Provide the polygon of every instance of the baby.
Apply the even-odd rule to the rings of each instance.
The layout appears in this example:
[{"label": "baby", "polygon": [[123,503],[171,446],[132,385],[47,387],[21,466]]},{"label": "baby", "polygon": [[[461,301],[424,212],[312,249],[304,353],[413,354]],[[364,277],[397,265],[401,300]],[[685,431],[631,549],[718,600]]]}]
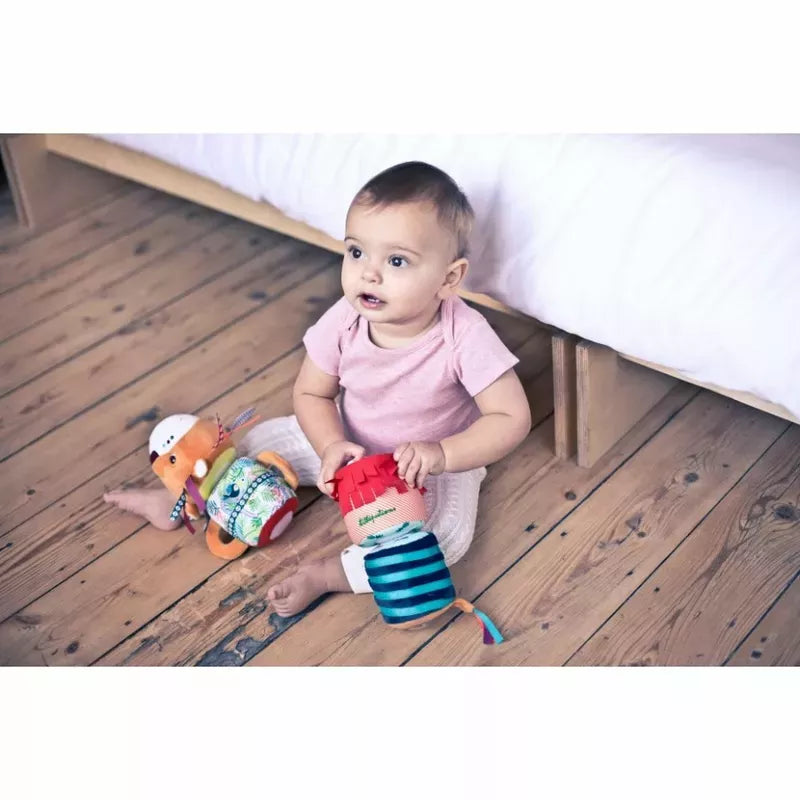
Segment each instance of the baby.
[{"label": "baby", "polygon": [[[294,467],[302,485],[314,485],[330,497],[337,468],[369,454],[393,453],[400,477],[410,486],[426,487],[427,528],[436,534],[448,567],[464,556],[473,538],[480,485],[486,474],[485,466],[506,456],[524,440],[531,427],[530,407],[514,368],[518,360],[502,343],[483,316],[456,296],[468,268],[467,244],[474,216],[467,198],[448,175],[429,164],[410,162],[387,169],[368,182],[356,195],[348,212],[341,280],[344,295],[305,333],[306,355],[293,388],[294,416],[269,420],[254,427],[241,442],[239,450],[248,456],[268,449],[279,453]],[[368,549],[352,545],[336,557],[301,565],[295,574],[268,589],[268,598],[279,615],[291,617],[326,592],[371,592],[363,561]],[[168,519],[175,500],[164,490],[109,492],[104,500],[143,516],[160,529],[177,527]]]}]

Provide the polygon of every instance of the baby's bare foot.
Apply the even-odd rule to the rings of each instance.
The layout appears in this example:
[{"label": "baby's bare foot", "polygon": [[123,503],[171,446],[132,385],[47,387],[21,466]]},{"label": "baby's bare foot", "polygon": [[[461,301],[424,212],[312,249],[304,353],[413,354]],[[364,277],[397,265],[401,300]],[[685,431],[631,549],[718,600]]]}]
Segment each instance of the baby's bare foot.
[{"label": "baby's bare foot", "polygon": [[170,520],[170,514],[175,504],[175,500],[166,489],[162,489],[126,490],[118,490],[106,493],[103,497],[104,501],[108,503],[147,519],[153,526],[162,530],[173,530],[180,526],[180,520]]},{"label": "baby's bare foot", "polygon": [[297,572],[269,589],[266,596],[275,610],[281,617],[290,617],[302,611],[322,595],[329,592],[350,590],[340,559],[336,557],[300,566]]}]

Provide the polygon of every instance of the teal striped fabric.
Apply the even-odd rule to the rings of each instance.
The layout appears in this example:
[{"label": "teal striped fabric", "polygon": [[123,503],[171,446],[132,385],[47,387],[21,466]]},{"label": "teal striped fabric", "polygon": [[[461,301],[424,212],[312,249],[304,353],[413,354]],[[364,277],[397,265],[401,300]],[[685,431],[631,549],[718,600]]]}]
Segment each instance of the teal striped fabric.
[{"label": "teal striped fabric", "polygon": [[420,530],[374,548],[365,556],[365,565],[369,583],[373,591],[375,600],[385,621],[391,625],[412,621],[449,606],[455,600],[456,596],[450,573],[434,534]]}]

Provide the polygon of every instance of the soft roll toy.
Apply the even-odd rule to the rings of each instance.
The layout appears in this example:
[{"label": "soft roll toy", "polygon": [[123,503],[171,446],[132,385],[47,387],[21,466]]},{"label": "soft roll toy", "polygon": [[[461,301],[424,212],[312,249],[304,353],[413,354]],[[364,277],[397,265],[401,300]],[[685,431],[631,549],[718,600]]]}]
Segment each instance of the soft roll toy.
[{"label": "soft roll toy", "polygon": [[204,513],[208,518],[205,534],[207,546],[214,555],[227,560],[235,559],[252,547],[263,547],[281,535],[290,524],[298,506],[296,492],[298,478],[288,463],[275,452],[262,452],[254,459],[239,455],[231,442],[232,433],[257,420],[251,409],[241,415],[228,427],[223,427],[218,419],[202,419],[189,414],[177,414],[162,420],[152,431],[149,442],[150,460],[154,471],[176,500],[171,516],[172,520],[179,519],[194,534],[191,520],[198,520]]},{"label": "soft roll toy", "polygon": [[503,637],[490,619],[465,599],[457,596],[450,573],[434,533],[425,529],[426,514],[423,497],[424,490],[409,487],[399,476],[397,466],[391,454],[380,454],[363,458],[339,468],[334,477],[332,495],[338,503],[349,537],[355,545],[370,548],[364,561],[368,579],[376,603],[385,622],[396,628],[416,627],[432,620],[454,607],[473,615],[482,627],[484,644],[502,643]]}]

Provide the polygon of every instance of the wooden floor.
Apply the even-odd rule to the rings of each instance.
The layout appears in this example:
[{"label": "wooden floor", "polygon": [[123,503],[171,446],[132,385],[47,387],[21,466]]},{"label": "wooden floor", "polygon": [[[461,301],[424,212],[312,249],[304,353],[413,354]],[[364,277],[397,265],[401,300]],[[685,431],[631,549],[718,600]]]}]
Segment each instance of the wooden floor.
[{"label": "wooden floor", "polygon": [[334,503],[304,489],[301,513],[290,531],[273,546],[228,564],[208,554],[201,535],[156,530],[101,503],[105,488],[155,485],[145,446],[156,420],[179,411],[230,417],[253,404],[264,417],[289,413],[291,384],[301,359],[301,334],[339,294],[338,266],[333,255],[141,187],[129,187],[116,197],[34,236],[16,227],[7,196],[0,198],[0,584],[0,664],[204,665],[711,664],[800,664],[800,428],[681,383],[590,471],[554,459],[550,338],[527,322],[491,314],[490,319],[509,346],[519,353],[537,424],[522,448],[488,471],[474,545],[453,573],[458,590],[490,615],[508,638],[500,647],[484,647],[474,621],[455,615],[424,631],[392,631],[377,617],[371,596],[330,596],[299,617],[282,620],[265,604],[265,588],[306,559],[339,552],[346,541],[330,528],[339,517]]}]

